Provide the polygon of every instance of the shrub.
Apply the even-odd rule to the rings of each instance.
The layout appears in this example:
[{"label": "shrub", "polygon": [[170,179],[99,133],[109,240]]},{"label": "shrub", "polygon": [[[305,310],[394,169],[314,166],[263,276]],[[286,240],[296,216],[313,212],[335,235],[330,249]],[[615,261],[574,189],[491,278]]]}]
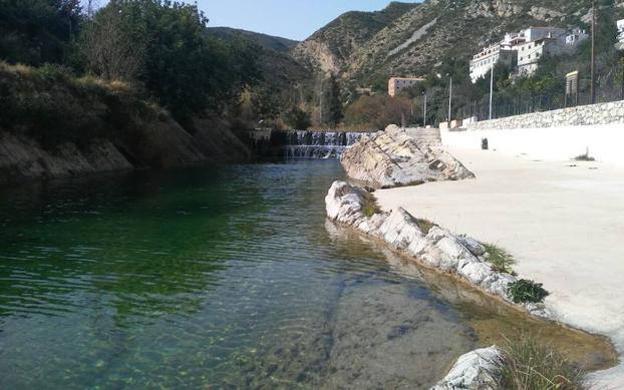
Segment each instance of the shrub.
[{"label": "shrub", "polygon": [[585,154],[579,155],[574,158],[575,161],[581,161],[594,162],[595,160],[595,158],[588,155],[590,154],[586,153]]},{"label": "shrub", "polygon": [[543,301],[545,297],[550,294],[543,288],[542,284],[529,280],[521,279],[515,282],[514,282],[509,285],[509,295],[515,303],[522,303],[526,302],[533,303],[538,303]]},{"label": "shrub", "polygon": [[534,338],[526,335],[522,335],[513,341],[508,339],[503,347],[503,365],[501,369],[501,388],[512,390],[573,390],[586,388],[583,371],[575,367],[562,355],[551,346],[538,341]]},{"label": "shrub", "polygon": [[514,275],[515,273],[511,267],[515,262],[514,257],[503,249],[492,244],[482,244],[485,248],[488,255],[487,261],[492,264],[492,269],[497,272],[506,273]]},{"label": "shrub", "polygon": [[363,194],[363,198],[362,211],[367,218],[371,218],[374,214],[378,213],[381,211],[376,201],[376,198],[371,194],[367,192]]}]

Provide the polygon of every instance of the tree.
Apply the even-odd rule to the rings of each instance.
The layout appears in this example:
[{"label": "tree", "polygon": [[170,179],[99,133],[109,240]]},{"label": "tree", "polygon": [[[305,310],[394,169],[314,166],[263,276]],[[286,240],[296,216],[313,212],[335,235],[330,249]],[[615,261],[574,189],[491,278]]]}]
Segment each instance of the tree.
[{"label": "tree", "polygon": [[249,42],[240,40],[227,43],[207,36],[206,24],[208,20],[196,5],[190,5],[180,1],[164,0],[112,0],[106,8],[117,6],[124,24],[130,28],[131,42],[145,42],[144,69],[139,73],[139,77],[149,92],[179,120],[184,122],[193,115],[207,110],[220,111],[225,106],[238,100],[239,95],[246,85],[252,84],[257,80],[259,72],[256,62],[259,49]]},{"label": "tree", "polygon": [[109,80],[116,79],[130,81],[135,80],[144,65],[146,43],[141,36],[133,36],[130,28],[121,14],[123,11],[117,4],[113,3],[98,12],[85,29],[81,37],[80,49],[85,59],[87,69],[97,75]]},{"label": "tree", "polygon": [[253,92],[251,98],[251,103],[253,114],[257,120],[271,121],[276,119],[279,115],[280,111],[280,101],[278,91],[272,88],[267,87],[265,88],[261,88]]},{"label": "tree", "polygon": [[44,63],[62,63],[67,58],[70,48],[70,43],[79,31],[82,18],[82,10],[79,0],[0,0],[0,58],[12,63],[21,63],[38,66]]},{"label": "tree", "polygon": [[340,123],[343,118],[342,104],[341,97],[341,92],[340,87],[337,81],[335,76],[332,74],[329,79],[329,85],[327,98],[328,116],[328,122],[331,126],[335,127]]},{"label": "tree", "polygon": [[404,119],[409,118],[412,107],[412,103],[410,99],[403,97],[392,97],[385,95],[375,95],[373,96],[362,96],[347,108],[345,114],[345,124],[352,126],[367,127],[378,129],[382,129],[391,124],[401,124]]},{"label": "tree", "polygon": [[285,122],[294,129],[301,130],[307,130],[311,125],[311,119],[310,114],[303,110],[298,107],[293,107],[285,114]]}]

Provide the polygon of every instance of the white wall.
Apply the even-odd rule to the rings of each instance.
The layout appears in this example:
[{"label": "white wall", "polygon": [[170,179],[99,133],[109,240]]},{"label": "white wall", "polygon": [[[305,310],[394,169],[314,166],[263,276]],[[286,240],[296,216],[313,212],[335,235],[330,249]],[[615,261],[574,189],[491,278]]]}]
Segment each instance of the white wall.
[{"label": "white wall", "polygon": [[599,161],[624,166],[624,123],[583,126],[566,126],[542,128],[496,129],[454,131],[442,130],[441,135],[443,144],[454,148],[481,149],[481,139],[487,138],[490,150],[512,155],[525,154],[532,158],[546,160],[567,161],[579,155],[584,154],[588,147],[590,156],[595,158]]}]

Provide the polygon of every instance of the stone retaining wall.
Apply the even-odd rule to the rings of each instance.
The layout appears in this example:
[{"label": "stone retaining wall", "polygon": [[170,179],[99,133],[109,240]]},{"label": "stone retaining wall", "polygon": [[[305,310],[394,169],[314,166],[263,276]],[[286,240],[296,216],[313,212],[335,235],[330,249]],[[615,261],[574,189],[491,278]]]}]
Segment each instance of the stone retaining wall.
[{"label": "stone retaining wall", "polygon": [[577,126],[620,123],[624,123],[624,101],[615,101],[617,102],[602,103],[591,105],[579,106],[556,110],[513,116],[497,119],[483,121],[470,124],[464,127],[470,130],[501,129],[530,128],[538,128],[564,126]]}]

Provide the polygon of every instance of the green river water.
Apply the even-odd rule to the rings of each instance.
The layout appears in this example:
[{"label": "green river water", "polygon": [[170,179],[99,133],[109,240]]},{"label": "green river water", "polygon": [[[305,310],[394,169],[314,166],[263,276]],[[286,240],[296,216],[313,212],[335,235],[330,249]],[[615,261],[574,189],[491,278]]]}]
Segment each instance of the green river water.
[{"label": "green river water", "polygon": [[441,282],[383,252],[379,246],[325,222],[324,195],[332,181],[344,175],[337,161],[309,161],[292,163],[231,166],[216,170],[196,168],[165,172],[144,172],[30,184],[0,192],[0,389],[241,388],[425,388],[440,379],[458,356],[485,342],[482,329],[498,317],[510,318],[498,309],[482,312],[474,309],[475,302],[484,299],[475,293],[465,294],[461,288],[448,281]]}]

